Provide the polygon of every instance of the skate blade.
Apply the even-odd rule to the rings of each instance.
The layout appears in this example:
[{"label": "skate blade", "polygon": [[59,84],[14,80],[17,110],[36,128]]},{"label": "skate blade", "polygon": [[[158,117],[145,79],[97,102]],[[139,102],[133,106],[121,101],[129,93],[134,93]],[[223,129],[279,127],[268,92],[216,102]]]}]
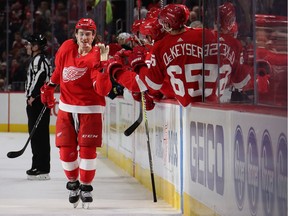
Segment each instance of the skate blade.
[{"label": "skate blade", "polygon": [[78,202],[72,203],[73,204],[73,208],[77,208],[78,205],[80,200],[76,201]]},{"label": "skate blade", "polygon": [[27,179],[30,180],[50,180],[50,178],[49,174],[43,174],[39,175],[34,175],[36,176],[32,175],[27,175]]},{"label": "skate blade", "polygon": [[83,202],[82,204],[82,208],[85,209],[89,209],[90,205],[90,202]]}]

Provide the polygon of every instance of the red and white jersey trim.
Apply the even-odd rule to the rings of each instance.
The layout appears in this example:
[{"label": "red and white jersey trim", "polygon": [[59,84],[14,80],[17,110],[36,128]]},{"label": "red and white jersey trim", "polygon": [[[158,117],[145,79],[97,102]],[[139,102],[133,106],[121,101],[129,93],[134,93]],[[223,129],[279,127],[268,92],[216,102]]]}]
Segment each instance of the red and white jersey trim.
[{"label": "red and white jersey trim", "polygon": [[233,85],[234,87],[241,90],[244,86],[246,86],[251,78],[252,77],[248,74],[241,82],[237,83],[234,82]]},{"label": "red and white jersey trim", "polygon": [[59,100],[59,109],[66,112],[75,113],[104,113],[105,109],[105,106],[99,105],[86,105],[80,106],[82,105],[76,105],[66,104]]},{"label": "red and white jersey trim", "polygon": [[137,76],[136,74],[135,79],[138,85],[140,91],[143,92],[141,91],[146,91],[147,89],[147,87],[146,86],[140,78],[138,74]]},{"label": "red and white jersey trim", "polygon": [[149,87],[153,89],[154,90],[160,90],[163,84],[158,84],[154,82],[146,76],[145,77],[145,81]]}]

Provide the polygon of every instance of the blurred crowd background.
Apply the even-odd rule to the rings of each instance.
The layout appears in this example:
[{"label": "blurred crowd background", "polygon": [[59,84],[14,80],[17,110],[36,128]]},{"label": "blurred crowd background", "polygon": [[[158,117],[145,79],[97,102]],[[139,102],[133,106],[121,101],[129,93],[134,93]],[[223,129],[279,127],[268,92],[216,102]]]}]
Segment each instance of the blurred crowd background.
[{"label": "blurred crowd background", "polygon": [[[53,66],[54,56],[62,42],[72,37],[77,20],[82,17],[86,17],[93,18],[97,25],[97,32],[99,40],[107,44],[114,42],[119,34],[123,32],[131,32],[131,27],[134,21],[140,17],[145,18],[146,13],[153,7],[158,7],[160,8],[169,3],[176,3],[185,4],[190,9],[190,18],[187,24],[192,27],[205,27],[213,29],[215,16],[217,16],[217,6],[227,1],[221,0],[145,0],[140,1],[135,0],[26,0],[0,0],[0,91],[25,91],[26,69],[29,59],[24,46],[25,40],[31,33],[41,33],[45,35],[48,41],[46,52]],[[237,22],[238,24],[237,37],[242,43],[245,49],[245,60],[255,67],[253,79],[256,81],[258,74],[257,67],[262,68],[268,67],[269,78],[274,84],[269,101],[263,102],[275,106],[287,107],[287,0],[230,0],[236,7]],[[265,48],[268,52],[273,51],[273,56],[258,64],[257,47]],[[286,101],[283,102],[275,101],[276,94],[279,94],[279,88],[282,88],[281,94],[286,91]],[[281,59],[286,56],[286,61],[280,63],[275,61],[277,55],[281,55]],[[249,96],[257,94],[256,88],[252,88]],[[262,65],[266,60],[267,64]],[[251,103],[256,103],[253,99]]]}]

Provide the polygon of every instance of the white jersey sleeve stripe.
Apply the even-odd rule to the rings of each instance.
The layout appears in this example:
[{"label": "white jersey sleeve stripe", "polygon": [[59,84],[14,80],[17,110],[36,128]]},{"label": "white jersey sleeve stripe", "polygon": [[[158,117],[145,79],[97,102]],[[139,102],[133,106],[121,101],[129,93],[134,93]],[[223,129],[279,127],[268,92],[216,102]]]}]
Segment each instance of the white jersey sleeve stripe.
[{"label": "white jersey sleeve stripe", "polygon": [[248,74],[245,78],[245,79],[238,83],[233,83],[233,86],[238,89],[241,90],[246,84],[247,86],[247,84],[251,78],[252,77]]},{"label": "white jersey sleeve stripe", "polygon": [[148,90],[147,89],[147,88],[143,82],[139,77],[139,76],[138,74],[135,78],[141,92]]},{"label": "white jersey sleeve stripe", "polygon": [[162,84],[157,84],[152,81],[151,81],[146,75],[145,80],[148,86],[155,90],[159,90],[162,86]]}]

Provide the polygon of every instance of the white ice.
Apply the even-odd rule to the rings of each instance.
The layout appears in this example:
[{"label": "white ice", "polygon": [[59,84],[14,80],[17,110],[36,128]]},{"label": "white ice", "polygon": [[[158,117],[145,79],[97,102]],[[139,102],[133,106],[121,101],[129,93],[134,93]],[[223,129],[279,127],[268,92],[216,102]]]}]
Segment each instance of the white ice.
[{"label": "white ice", "polygon": [[82,209],[81,202],[75,210],[68,200],[68,192],[66,188],[66,178],[62,169],[59,158],[58,151],[54,144],[54,135],[51,135],[51,172],[50,174],[51,180],[43,181],[37,181],[27,180],[26,172],[31,166],[31,149],[29,145],[23,155],[17,158],[11,159],[6,156],[9,151],[17,151],[21,149],[28,139],[28,133],[0,133],[0,215],[10,216],[11,215],[18,216],[22,215],[29,216],[88,216],[100,215],[107,216],[135,216],[139,215],[144,216],[163,215],[172,216],[181,216],[180,211],[173,208],[161,199],[154,203],[152,197],[152,193],[108,159],[100,156],[97,163],[97,173],[93,185],[93,196],[94,202],[91,204],[89,209]]}]

